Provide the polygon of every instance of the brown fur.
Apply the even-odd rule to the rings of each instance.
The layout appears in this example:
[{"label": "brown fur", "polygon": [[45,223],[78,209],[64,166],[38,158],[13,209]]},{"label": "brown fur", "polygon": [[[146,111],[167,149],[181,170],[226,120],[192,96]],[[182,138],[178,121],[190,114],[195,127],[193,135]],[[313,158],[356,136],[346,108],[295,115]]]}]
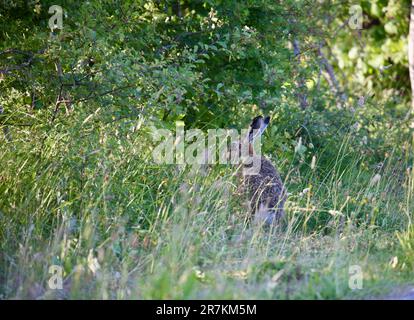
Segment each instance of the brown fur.
[{"label": "brown fur", "polygon": [[[270,120],[269,116],[265,118],[261,116],[253,118],[250,128],[249,136],[242,143],[247,143],[248,143],[249,163],[238,168],[237,175],[242,182],[238,188],[238,193],[246,195],[248,201],[253,215],[255,215],[255,220],[264,220],[265,224],[271,224],[279,221],[284,215],[284,206],[287,196],[286,190],[279,174],[276,168],[266,157],[262,156],[256,155],[254,151],[253,142],[257,137],[261,135],[266,128]],[[260,163],[260,169],[258,173],[254,174],[246,174],[253,164]],[[237,152],[241,158],[241,143],[231,145],[231,154]],[[252,130],[260,130],[259,135]]]},{"label": "brown fur", "polygon": [[263,156],[260,157],[261,165],[259,173],[254,175],[245,175],[243,178],[244,190],[249,200],[252,209],[254,213],[266,211],[270,214],[274,214],[274,218],[277,220],[284,216],[284,204],[286,200],[286,190],[278,172],[271,162]]}]

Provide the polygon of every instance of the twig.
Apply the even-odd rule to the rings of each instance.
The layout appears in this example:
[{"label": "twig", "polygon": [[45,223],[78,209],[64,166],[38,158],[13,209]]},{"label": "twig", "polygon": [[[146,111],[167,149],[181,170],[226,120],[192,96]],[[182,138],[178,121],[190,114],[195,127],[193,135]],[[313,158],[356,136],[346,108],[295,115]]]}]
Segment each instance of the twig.
[{"label": "twig", "polygon": [[[8,126],[6,125],[4,125],[2,129],[3,129],[3,132],[5,137],[8,142],[12,142],[12,139],[10,131]],[[0,115],[4,113],[4,110],[2,106],[0,104]]]}]

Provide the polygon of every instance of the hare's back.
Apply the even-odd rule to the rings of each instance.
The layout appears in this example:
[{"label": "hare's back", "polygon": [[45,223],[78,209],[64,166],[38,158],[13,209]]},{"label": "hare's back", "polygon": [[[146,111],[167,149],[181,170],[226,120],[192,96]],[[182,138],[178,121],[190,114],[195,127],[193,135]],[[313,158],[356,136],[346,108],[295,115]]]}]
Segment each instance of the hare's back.
[{"label": "hare's back", "polygon": [[252,204],[256,209],[262,206],[264,206],[270,209],[277,209],[282,215],[284,203],[286,199],[286,192],[280,176],[278,172],[271,162],[266,157],[261,157],[261,167],[259,173],[255,175],[246,176],[246,182]]}]

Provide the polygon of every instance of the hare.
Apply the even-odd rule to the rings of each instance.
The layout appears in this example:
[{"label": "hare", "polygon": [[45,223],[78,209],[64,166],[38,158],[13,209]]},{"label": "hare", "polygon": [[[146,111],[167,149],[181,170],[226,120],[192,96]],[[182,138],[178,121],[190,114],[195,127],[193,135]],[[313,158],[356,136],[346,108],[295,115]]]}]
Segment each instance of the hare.
[{"label": "hare", "polygon": [[252,168],[252,164],[243,163],[242,168],[243,174],[237,173],[241,181],[241,190],[247,197],[255,221],[267,225],[276,224],[284,215],[284,206],[286,199],[286,189],[276,168],[266,157],[256,154],[253,147],[254,141],[261,136],[268,125],[270,121],[270,117],[263,118],[262,116],[257,116],[251,122],[248,135],[241,143],[247,144],[248,155],[252,163],[258,165],[254,172],[246,174],[248,170]]}]

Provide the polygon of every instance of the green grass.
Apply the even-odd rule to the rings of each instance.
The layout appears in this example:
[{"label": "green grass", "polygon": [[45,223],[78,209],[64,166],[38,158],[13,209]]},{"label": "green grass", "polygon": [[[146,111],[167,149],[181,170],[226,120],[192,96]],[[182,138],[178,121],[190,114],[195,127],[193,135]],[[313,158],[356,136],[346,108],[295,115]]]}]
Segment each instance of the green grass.
[{"label": "green grass", "polygon": [[[108,299],[226,299],[359,299],[385,296],[391,290],[411,283],[413,275],[414,243],[412,222],[413,202],[413,174],[405,169],[409,165],[395,160],[391,154],[380,171],[348,147],[351,136],[345,137],[336,159],[321,167],[319,160],[323,155],[323,149],[315,154],[317,161],[315,167],[305,161],[285,162],[282,157],[272,160],[279,165],[289,191],[289,198],[286,206],[287,216],[279,227],[268,230],[247,222],[246,211],[241,199],[235,194],[237,183],[229,167],[212,167],[204,174],[173,166],[162,166],[151,164],[151,145],[144,127],[123,123],[101,124],[97,122],[75,121],[76,125],[60,124],[50,128],[46,136],[44,128],[14,130],[12,143],[3,139],[0,148],[0,297],[6,299],[22,298],[39,299],[57,298]],[[61,265],[64,269],[63,290],[51,290],[48,286],[50,265]],[[348,286],[350,265],[359,265],[363,271],[363,290],[351,290]]]}]

